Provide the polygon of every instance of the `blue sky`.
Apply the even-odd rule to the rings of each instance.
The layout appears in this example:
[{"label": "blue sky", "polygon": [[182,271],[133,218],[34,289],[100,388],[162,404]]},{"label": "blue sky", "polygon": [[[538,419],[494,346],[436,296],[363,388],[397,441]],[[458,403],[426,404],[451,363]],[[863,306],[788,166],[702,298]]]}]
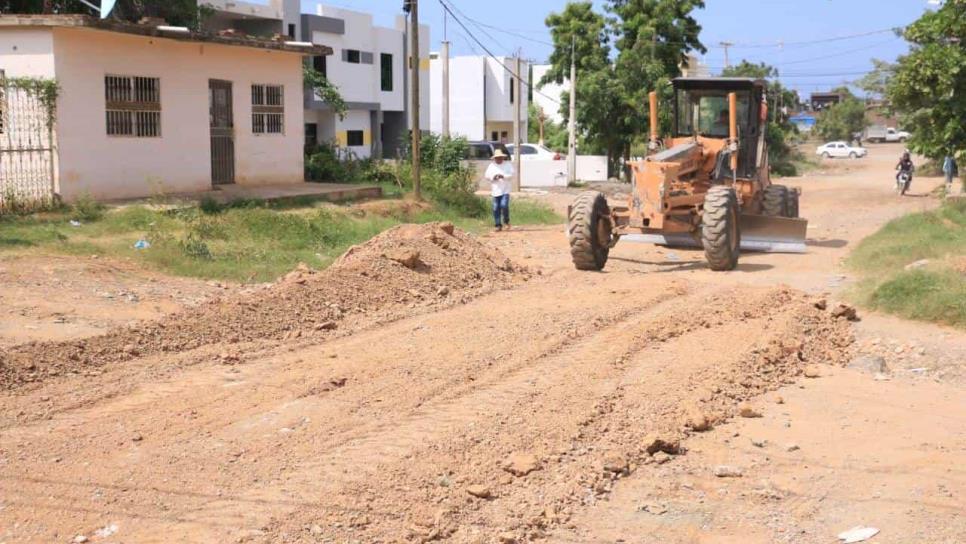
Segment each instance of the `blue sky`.
[{"label": "blue sky", "polygon": [[[715,73],[724,66],[724,50],[717,44],[722,41],[735,42],[729,53],[732,64],[744,59],[756,62],[763,61],[778,67],[786,85],[806,94],[818,90],[826,90],[843,82],[856,79],[871,67],[870,57],[893,60],[908,49],[905,42],[890,32],[878,32],[894,27],[903,26],[915,20],[930,6],[928,0],[706,0],[706,8],[694,13],[702,26],[701,41],[709,48],[703,59]],[[551,51],[549,35],[543,23],[548,13],[561,10],[567,2],[559,0],[450,0],[467,18],[519,34],[515,36],[466,21],[471,31],[495,54],[509,54],[520,48],[525,56],[542,63]],[[325,4],[372,13],[378,24],[391,26],[394,16],[401,12],[402,0],[331,0]],[[443,34],[443,11],[438,0],[420,0],[420,20],[431,26],[433,50],[437,49]],[[448,25],[448,34],[455,54],[477,54],[482,52],[451,19]],[[821,43],[801,43],[824,39],[855,35],[868,32],[866,36]],[[303,12],[314,12],[315,2],[303,1]],[[594,0],[597,7],[603,6],[604,1]]]}]

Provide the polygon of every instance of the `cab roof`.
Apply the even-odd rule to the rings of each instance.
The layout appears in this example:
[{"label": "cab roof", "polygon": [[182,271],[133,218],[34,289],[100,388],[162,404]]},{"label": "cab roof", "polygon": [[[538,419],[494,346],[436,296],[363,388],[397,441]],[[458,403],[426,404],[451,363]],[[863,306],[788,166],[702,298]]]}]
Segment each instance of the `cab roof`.
[{"label": "cab roof", "polygon": [[709,77],[705,78],[689,77],[681,77],[671,80],[675,89],[696,90],[752,90],[756,88],[764,88],[766,84],[765,80],[761,79],[737,77]]}]

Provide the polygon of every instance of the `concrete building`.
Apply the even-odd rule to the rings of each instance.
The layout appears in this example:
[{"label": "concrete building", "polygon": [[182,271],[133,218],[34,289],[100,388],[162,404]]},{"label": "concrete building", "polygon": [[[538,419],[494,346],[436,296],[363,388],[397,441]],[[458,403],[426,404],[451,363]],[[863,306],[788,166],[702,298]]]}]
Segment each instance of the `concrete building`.
[{"label": "concrete building", "polygon": [[545,75],[551,69],[551,65],[534,65],[532,68],[532,76],[536,90],[541,92],[533,92],[533,98],[534,104],[546,114],[548,120],[561,126],[564,122],[564,117],[561,111],[561,104],[565,107],[569,107],[569,102],[566,102],[562,93],[570,91],[570,81],[566,77],[561,84],[553,82],[542,85],[539,83]]},{"label": "concrete building", "polygon": [[[525,141],[527,135],[529,68],[528,62],[521,62],[521,71],[524,82],[522,89],[518,89],[516,80],[507,69],[515,69],[515,60],[510,57],[459,56],[450,58],[450,130],[452,135],[465,137],[470,140],[490,140],[512,143],[516,100],[521,100],[521,140]],[[430,63],[430,129],[436,133],[442,132],[442,60],[434,54]]]},{"label": "concrete building", "polygon": [[[40,146],[15,161],[29,165],[38,157],[50,157],[49,181],[55,192],[68,201],[84,194],[103,199],[151,196],[156,192],[188,192],[208,190],[217,184],[264,185],[302,182],[303,178],[304,96],[301,71],[304,57],[332,53],[328,48],[290,42],[193,33],[186,29],[97,19],[81,15],[0,16],[0,70],[8,77],[54,78],[59,85],[49,156]],[[42,132],[46,126],[24,100],[30,97],[8,95],[2,104],[4,121],[0,147],[7,146],[4,161],[16,156],[18,143],[46,142]],[[15,184],[23,182],[11,164],[0,165],[0,182]]]},{"label": "concrete building", "polygon": [[[199,4],[209,4],[215,12],[204,24],[214,32],[231,28],[249,34],[270,37],[277,34],[330,47],[335,51],[331,57],[318,57],[312,60],[313,66],[338,88],[349,109],[342,119],[313,93],[307,91],[305,98],[305,138],[307,143],[327,141],[359,158],[395,156],[401,142],[408,138],[410,123],[410,79],[407,59],[409,55],[408,24],[405,16],[397,15],[394,28],[375,26],[370,14],[319,4],[313,14],[301,13],[299,0],[271,0],[267,5],[233,0],[199,0]],[[430,28],[420,24],[420,126],[427,130],[430,122],[429,59]]]},{"label": "concrete building", "polygon": [[680,65],[681,75],[683,77],[704,78],[711,77],[710,69],[696,54],[688,54],[686,61]]}]

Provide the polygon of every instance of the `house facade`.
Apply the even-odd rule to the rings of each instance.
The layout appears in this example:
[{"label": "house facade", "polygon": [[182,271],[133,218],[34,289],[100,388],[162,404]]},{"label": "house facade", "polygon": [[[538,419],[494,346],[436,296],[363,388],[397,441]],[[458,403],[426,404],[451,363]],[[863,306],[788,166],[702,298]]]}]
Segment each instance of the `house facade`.
[{"label": "house facade", "polygon": [[[104,21],[80,15],[0,16],[0,68],[7,77],[54,78],[60,86],[52,132],[56,152],[51,174],[56,193],[66,201],[87,194],[102,200],[208,190],[220,184],[258,185],[292,183],[303,181],[304,97],[302,79],[302,59],[332,52],[326,48],[289,42],[198,34],[182,28]],[[18,118],[7,104],[8,120]],[[3,128],[16,132],[15,124]]]},{"label": "house facade", "polygon": [[553,65],[545,64],[547,65],[534,65],[532,68],[532,77],[535,85],[538,92],[533,93],[533,102],[546,116],[547,120],[559,125],[564,124],[564,117],[561,111],[561,106],[564,102],[563,93],[570,91],[570,82],[568,78],[565,78],[562,83],[551,82],[541,85],[540,82]]},{"label": "house facade", "polygon": [[[449,63],[450,93],[449,103],[450,133],[455,136],[462,136],[470,140],[488,140],[509,143],[514,141],[513,131],[516,101],[521,100],[521,142],[526,140],[528,125],[529,64],[521,61],[521,72],[524,83],[518,90],[516,79],[507,68],[514,70],[516,59],[509,57],[459,56],[450,58]],[[430,129],[437,133],[442,132],[442,59],[432,54],[430,62]]]},{"label": "house facade", "polygon": [[[370,14],[319,4],[315,13],[301,13],[299,0],[272,0],[267,4],[225,0],[201,0],[198,4],[207,4],[214,12],[204,23],[212,32],[233,29],[248,34],[270,37],[277,34],[333,48],[332,56],[317,56],[311,60],[313,67],[337,87],[348,107],[343,118],[311,91],[306,91],[304,99],[305,117],[304,133],[306,143],[331,142],[346,153],[359,158],[380,157],[395,157],[402,143],[408,136],[411,123],[408,23],[404,16],[397,16],[393,28],[376,26]],[[428,128],[430,120],[429,71],[430,28],[420,24],[420,127]]]}]

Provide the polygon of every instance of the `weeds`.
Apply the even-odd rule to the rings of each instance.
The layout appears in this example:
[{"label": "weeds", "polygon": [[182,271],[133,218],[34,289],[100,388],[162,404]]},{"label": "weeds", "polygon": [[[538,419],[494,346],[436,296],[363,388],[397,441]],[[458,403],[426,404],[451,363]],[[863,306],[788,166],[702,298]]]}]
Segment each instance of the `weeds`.
[{"label": "weeds", "polygon": [[[863,280],[855,292],[860,302],[871,307],[910,318],[944,323],[966,328],[966,257],[966,203],[951,202],[934,211],[907,215],[890,222],[876,233],[861,242],[848,260],[849,266],[862,274]],[[922,266],[909,268],[909,264],[922,260]]]}]

